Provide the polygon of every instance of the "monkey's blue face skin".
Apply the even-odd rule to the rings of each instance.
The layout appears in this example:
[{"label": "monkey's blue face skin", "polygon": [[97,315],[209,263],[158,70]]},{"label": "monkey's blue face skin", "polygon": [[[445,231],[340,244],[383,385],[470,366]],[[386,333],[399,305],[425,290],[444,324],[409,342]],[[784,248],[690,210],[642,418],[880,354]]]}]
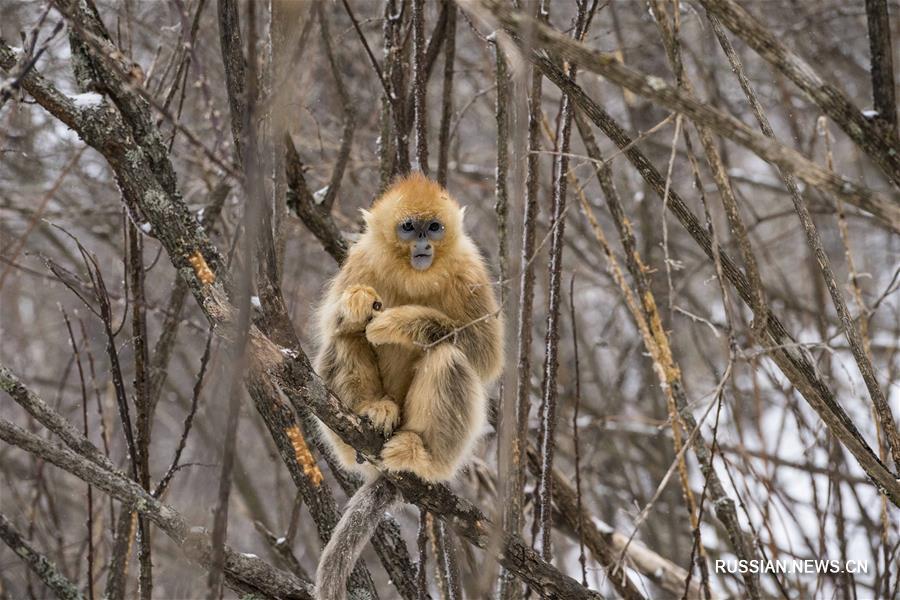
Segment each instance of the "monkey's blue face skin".
[{"label": "monkey's blue face skin", "polygon": [[396,230],[399,239],[410,244],[411,257],[410,255],[411,267],[422,272],[430,267],[434,258],[434,242],[441,240],[445,233],[445,227],[439,220],[427,218],[428,219],[407,218],[399,223]]}]

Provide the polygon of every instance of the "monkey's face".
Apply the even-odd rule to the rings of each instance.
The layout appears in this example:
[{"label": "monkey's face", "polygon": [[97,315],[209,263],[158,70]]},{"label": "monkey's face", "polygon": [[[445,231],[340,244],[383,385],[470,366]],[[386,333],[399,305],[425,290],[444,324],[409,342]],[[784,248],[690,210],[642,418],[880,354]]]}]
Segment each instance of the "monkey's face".
[{"label": "monkey's face", "polygon": [[366,232],[361,241],[363,250],[384,279],[395,287],[404,289],[412,296],[439,288],[443,276],[454,267],[454,255],[459,249],[460,240],[464,238],[463,211],[456,201],[438,184],[419,173],[414,173],[396,181],[363,213],[366,223]]},{"label": "monkey's face", "polygon": [[413,268],[419,271],[423,271],[429,268],[434,260],[436,243],[443,239],[446,231],[445,225],[440,219],[432,217],[405,217],[396,226],[396,235],[401,242],[408,246],[410,263]]}]

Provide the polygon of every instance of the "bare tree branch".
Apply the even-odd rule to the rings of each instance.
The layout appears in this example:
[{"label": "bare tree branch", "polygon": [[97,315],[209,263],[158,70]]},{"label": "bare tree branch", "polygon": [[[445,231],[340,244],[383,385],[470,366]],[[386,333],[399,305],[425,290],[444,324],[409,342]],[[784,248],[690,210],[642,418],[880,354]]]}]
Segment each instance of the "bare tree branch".
[{"label": "bare tree branch", "polygon": [[[900,483],[876,455],[823,380],[808,352],[798,345],[773,314],[755,316],[766,320],[766,350],[832,431],[850,451],[881,492],[885,494],[893,504],[900,506]],[[527,55],[550,80],[573,97],[581,109],[626,155],[641,175],[661,198],[666,196],[665,180],[640,151],[631,145],[631,140],[617,123],[596,103],[566,77],[559,67],[543,55],[532,52]],[[710,237],[677,194],[670,190],[667,205],[711,260],[714,254]],[[724,251],[721,255],[724,274],[735,287],[745,302],[752,306],[752,293],[747,280]],[[581,59],[586,59],[605,71],[607,66],[616,73],[625,68],[612,60],[608,61],[593,51],[580,49],[572,52],[579,65],[590,66]],[[538,23],[532,23],[539,36],[539,41],[560,46],[580,47],[578,44]],[[490,3],[492,7],[513,29],[530,20],[522,14]],[[662,86],[672,94],[678,94],[667,86]]]},{"label": "bare tree branch", "polygon": [[[679,112],[749,149],[765,160],[793,174],[810,185],[819,187],[872,214],[895,231],[900,231],[900,206],[867,188],[854,183],[849,178],[835,175],[812,162],[796,151],[752,130],[734,117],[693,99],[657,77],[640,73],[623,65],[613,56],[593,50],[546,25],[535,21],[520,11],[512,9],[496,0],[479,0],[478,4],[497,18],[517,37],[519,45],[526,30],[534,31],[536,45],[558,58],[573,61],[587,70],[600,74],[627,89],[651,99],[668,108]],[[872,137],[866,137],[868,149],[878,146],[878,153],[874,158],[884,156],[888,162],[896,162],[896,181],[900,182],[900,152],[894,152],[895,158],[889,158],[889,148],[882,148],[885,144],[880,134],[874,132]],[[541,61],[547,58],[529,51],[527,59]],[[865,124],[865,131],[872,131],[871,125]]]},{"label": "bare tree branch", "polygon": [[[785,46],[752,15],[745,9],[731,0],[699,0],[700,4],[710,12],[720,18],[723,24],[757,51],[764,59],[790,79],[864,151],[882,170],[895,186],[900,187],[900,140],[866,120],[860,109],[849,100],[847,94],[836,85],[826,81],[804,60]],[[883,64],[878,72],[883,76],[885,67],[889,68],[889,64]],[[896,105],[892,102],[888,112],[896,112]],[[878,39],[879,45],[883,45],[883,39]],[[802,178],[799,169],[795,174]],[[886,6],[882,18],[886,18]],[[884,88],[880,85],[878,94]]]},{"label": "bare tree branch", "polygon": [[[95,486],[136,510],[147,517],[170,537],[184,552],[187,557],[205,567],[209,567],[210,542],[209,535],[201,528],[190,528],[178,512],[149,495],[136,483],[119,474],[103,468],[67,449],[46,441],[4,420],[0,420],[0,439],[35,455]],[[242,593],[258,593],[268,598],[289,598],[301,600],[312,600],[312,586],[293,575],[274,569],[259,559],[238,553],[227,547],[225,551],[225,567],[226,583],[233,589]]]},{"label": "bare tree branch", "polygon": [[27,542],[6,516],[0,513],[0,536],[3,540],[17,556],[21,557],[29,567],[41,580],[45,585],[55,593],[57,597],[63,600],[85,600],[83,596],[74,584],[63,575],[54,564]]},{"label": "bare tree branch", "polygon": [[872,88],[875,110],[877,114],[876,119],[882,123],[888,135],[896,139],[898,134],[897,111],[893,66],[893,55],[888,4],[886,0],[865,0],[870,47],[871,73]]}]

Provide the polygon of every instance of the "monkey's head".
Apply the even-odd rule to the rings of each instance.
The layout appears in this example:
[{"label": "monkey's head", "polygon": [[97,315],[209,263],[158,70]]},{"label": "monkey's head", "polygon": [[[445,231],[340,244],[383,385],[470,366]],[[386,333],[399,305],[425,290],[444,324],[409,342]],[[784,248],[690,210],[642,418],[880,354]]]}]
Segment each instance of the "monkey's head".
[{"label": "monkey's head", "polygon": [[463,210],[440,185],[419,173],[415,173],[394,182],[365,214],[368,232],[377,237],[381,247],[390,249],[396,263],[408,265],[414,272],[425,273],[446,260],[461,235]]}]

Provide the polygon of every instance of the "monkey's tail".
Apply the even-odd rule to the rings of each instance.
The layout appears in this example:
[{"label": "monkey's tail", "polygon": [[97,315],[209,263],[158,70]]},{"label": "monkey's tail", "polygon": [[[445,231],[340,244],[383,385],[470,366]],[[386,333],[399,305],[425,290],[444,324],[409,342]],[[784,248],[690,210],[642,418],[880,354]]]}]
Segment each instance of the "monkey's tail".
[{"label": "monkey's tail", "polygon": [[316,600],[346,600],[346,585],[355,564],[363,549],[370,539],[386,511],[399,501],[400,494],[396,486],[382,476],[363,485],[350,499],[321,556],[315,576]]}]

